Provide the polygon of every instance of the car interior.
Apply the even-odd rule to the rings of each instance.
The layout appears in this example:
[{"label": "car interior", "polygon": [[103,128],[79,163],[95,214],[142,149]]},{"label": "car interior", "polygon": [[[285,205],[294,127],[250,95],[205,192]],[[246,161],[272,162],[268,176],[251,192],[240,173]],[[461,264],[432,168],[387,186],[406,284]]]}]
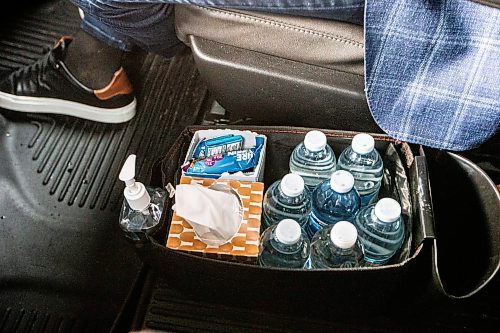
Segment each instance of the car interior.
[{"label": "car interior", "polygon": [[[0,332],[367,332],[496,332],[500,326],[500,277],[500,137],[498,133],[478,148],[461,152],[451,152],[389,140],[370,114],[364,91],[363,27],[349,23],[315,18],[185,5],[175,5],[176,33],[185,46],[172,60],[138,49],[126,55],[125,65],[136,94],[138,112],[131,121],[120,124],[105,124],[61,115],[23,113],[0,109]],[[129,154],[137,154],[136,180],[161,187],[179,182],[179,167],[196,130],[210,128],[231,128],[265,133],[268,137],[264,181],[266,187],[286,172],[289,154],[309,129],[321,129],[340,150],[356,132],[372,133],[377,147],[389,154],[396,145],[394,165],[401,168],[405,184],[401,196],[406,196],[416,232],[410,246],[411,265],[395,264],[388,269],[353,271],[349,274],[263,269],[240,263],[234,264],[176,252],[164,247],[171,217],[172,198],[167,199],[160,230],[141,243],[128,240],[119,226],[124,186],[118,175]],[[80,20],[78,9],[67,0],[46,0],[0,13],[0,74],[33,62],[62,36],[77,32]]]}]

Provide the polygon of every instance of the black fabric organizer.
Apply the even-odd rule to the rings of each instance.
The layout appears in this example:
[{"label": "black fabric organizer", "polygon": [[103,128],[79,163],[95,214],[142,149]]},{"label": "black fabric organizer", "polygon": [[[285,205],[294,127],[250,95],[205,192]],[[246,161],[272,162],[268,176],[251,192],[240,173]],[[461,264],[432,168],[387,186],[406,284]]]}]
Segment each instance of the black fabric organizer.
[{"label": "black fabric organizer", "polygon": [[[377,148],[384,154],[390,149],[395,149],[406,178],[403,183],[408,189],[407,198],[411,204],[406,212],[413,225],[408,259],[380,267],[365,267],[357,269],[313,270],[298,270],[267,268],[205,258],[166,248],[165,241],[172,212],[173,199],[168,199],[161,229],[149,243],[138,245],[137,252],[144,263],[158,271],[168,281],[171,286],[189,294],[219,302],[289,313],[306,313],[313,317],[315,311],[308,311],[304,304],[322,304],[326,311],[353,313],[373,314],[390,309],[399,309],[425,303],[433,296],[449,298],[469,297],[486,285],[498,270],[499,262],[499,227],[495,217],[499,216],[499,198],[493,183],[477,168],[474,178],[479,184],[466,182],[459,186],[482,186],[479,192],[464,187],[460,193],[466,192],[478,197],[475,202],[482,202],[481,198],[487,197],[492,207],[486,207],[476,204],[472,209],[489,211],[488,213],[478,212],[477,227],[475,241],[481,243],[473,252],[475,256],[482,259],[475,272],[468,275],[466,281],[456,277],[460,282],[440,278],[440,266],[444,266],[444,276],[453,271],[436,253],[440,244],[436,232],[447,233],[443,228],[453,226],[454,221],[435,221],[443,224],[435,229],[432,197],[426,153],[421,147],[396,141],[385,135],[373,134]],[[249,130],[266,135],[268,139],[265,170],[265,188],[288,172],[288,159],[295,145],[299,143],[310,128],[271,127],[246,127],[230,126],[231,129]],[[180,167],[194,131],[210,127],[189,127],[184,130],[166,156],[156,163],[152,176],[152,185],[177,184],[180,178]],[[337,155],[349,144],[355,132],[323,130]],[[461,246],[459,238],[453,242],[443,242],[444,246]],[[440,161],[433,152],[429,152],[429,157],[436,161]],[[462,163],[470,167],[473,163],[463,159]],[[452,209],[453,202],[439,202],[439,206],[447,203]],[[444,248],[441,252],[447,254],[450,249]],[[404,187],[398,194],[405,195]],[[458,233],[449,233],[453,237]]]}]

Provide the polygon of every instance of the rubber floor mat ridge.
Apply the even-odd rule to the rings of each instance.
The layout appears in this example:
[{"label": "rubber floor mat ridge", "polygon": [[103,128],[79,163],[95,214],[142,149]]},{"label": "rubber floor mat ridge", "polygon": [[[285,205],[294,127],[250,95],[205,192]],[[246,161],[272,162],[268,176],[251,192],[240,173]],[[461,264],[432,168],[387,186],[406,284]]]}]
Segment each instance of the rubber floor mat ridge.
[{"label": "rubber floor mat ridge", "polygon": [[48,50],[63,35],[70,35],[75,33],[79,27],[80,18],[77,9],[68,1],[60,1],[45,1],[44,6],[34,6],[13,12],[3,20],[0,32],[0,70],[7,70],[31,63]]},{"label": "rubber floor mat ridge", "polygon": [[69,332],[73,333],[82,332],[93,332],[97,333],[106,331],[110,324],[96,319],[84,321],[74,318],[57,316],[49,313],[42,313],[36,310],[5,308],[0,308],[0,332],[10,333],[19,332]]}]

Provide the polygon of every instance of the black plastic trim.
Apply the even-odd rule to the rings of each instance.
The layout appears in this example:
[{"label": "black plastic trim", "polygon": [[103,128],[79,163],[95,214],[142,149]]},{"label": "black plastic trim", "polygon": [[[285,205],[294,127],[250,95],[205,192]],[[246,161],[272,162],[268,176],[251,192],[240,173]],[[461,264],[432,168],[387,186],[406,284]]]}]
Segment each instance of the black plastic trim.
[{"label": "black plastic trim", "polygon": [[324,68],[235,47],[190,35],[190,44],[197,67],[216,100],[229,111],[232,120],[245,119],[245,124],[257,124],[314,127],[330,129],[363,131],[378,133],[383,133],[376,124],[368,108],[364,91],[364,76]]}]

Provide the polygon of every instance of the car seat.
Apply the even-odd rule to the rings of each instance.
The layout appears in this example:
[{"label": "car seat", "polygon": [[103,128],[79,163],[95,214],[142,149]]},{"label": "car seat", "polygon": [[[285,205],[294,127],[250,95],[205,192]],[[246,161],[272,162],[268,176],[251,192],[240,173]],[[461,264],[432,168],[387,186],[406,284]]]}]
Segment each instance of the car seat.
[{"label": "car seat", "polygon": [[178,37],[191,48],[198,70],[216,99],[228,112],[232,121],[244,121],[248,124],[287,125],[373,132],[382,132],[373,119],[368,108],[364,91],[364,48],[363,27],[355,24],[325,19],[249,11],[221,9],[189,5],[176,5],[176,29]]}]

